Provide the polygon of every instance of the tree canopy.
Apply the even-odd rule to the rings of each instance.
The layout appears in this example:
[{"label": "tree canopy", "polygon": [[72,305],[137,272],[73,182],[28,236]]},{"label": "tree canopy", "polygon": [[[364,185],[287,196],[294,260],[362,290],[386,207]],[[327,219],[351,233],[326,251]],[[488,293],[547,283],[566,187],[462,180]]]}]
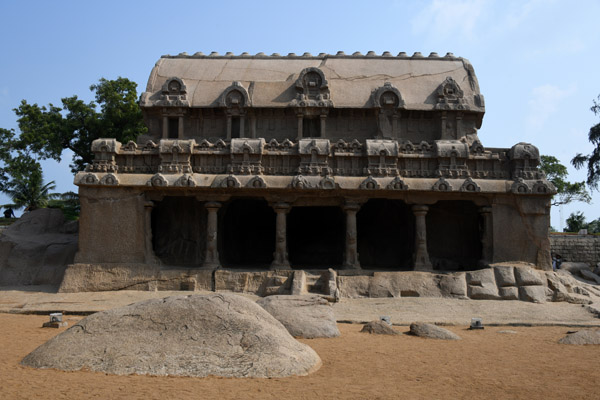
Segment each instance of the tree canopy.
[{"label": "tree canopy", "polygon": [[98,83],[90,86],[90,90],[95,93],[95,101],[87,103],[75,96],[62,98],[62,108],[51,104],[41,107],[36,104],[30,104],[25,100],[14,110],[18,117],[18,124],[21,132],[18,139],[19,145],[42,159],[54,159],[60,162],[63,150],[68,149],[73,152],[73,158],[70,166],[73,173],[83,169],[85,165],[92,162],[91,144],[93,140],[100,138],[115,138],[124,143],[134,139],[147,130],[143,122],[142,114],[137,101],[137,84],[125,78],[120,77],[115,80],[100,79]]},{"label": "tree canopy", "polygon": [[[590,154],[586,155],[579,153],[570,161],[577,169],[584,167],[587,163],[587,185],[594,190],[598,190],[598,186],[600,183],[600,122],[591,127],[588,136],[589,140],[595,147]],[[596,115],[600,115],[600,94],[598,97],[598,101],[593,100],[594,105],[591,107],[591,111]]]},{"label": "tree canopy", "polygon": [[585,182],[567,182],[568,171],[566,166],[562,165],[556,157],[546,155],[542,155],[541,158],[540,169],[545,173],[547,178],[557,189],[557,195],[553,198],[552,205],[558,205],[567,204],[574,201],[579,201],[589,203],[591,202],[591,197],[585,186]]},{"label": "tree canopy", "polygon": [[583,212],[576,212],[570,214],[566,221],[567,225],[563,232],[572,232],[576,233],[585,228],[589,233],[600,233],[600,218],[587,223]]}]

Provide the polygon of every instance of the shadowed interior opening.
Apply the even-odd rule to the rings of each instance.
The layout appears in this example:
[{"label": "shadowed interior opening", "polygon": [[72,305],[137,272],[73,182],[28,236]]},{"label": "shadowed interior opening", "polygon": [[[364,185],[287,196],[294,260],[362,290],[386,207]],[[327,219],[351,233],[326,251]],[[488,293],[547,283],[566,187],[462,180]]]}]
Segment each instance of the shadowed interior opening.
[{"label": "shadowed interior opening", "polygon": [[360,264],[363,269],[391,270],[412,270],[412,257],[414,249],[414,217],[409,205],[400,200],[372,199],[363,205],[357,215],[358,247]]},{"label": "shadowed interior opening", "polygon": [[292,267],[301,269],[306,267],[315,268],[332,268],[341,266],[344,248],[345,228],[343,211],[338,207],[293,207],[287,217],[287,231],[289,259]]},{"label": "shadowed interior opening", "polygon": [[467,201],[440,201],[430,207],[426,217],[427,229],[427,241],[429,255],[434,268],[442,270],[469,270],[476,269],[482,254],[482,249],[480,237],[480,219],[477,206],[473,202]]},{"label": "shadowed interior opening", "polygon": [[220,236],[219,241],[220,247],[219,251],[223,266],[231,268],[247,267],[268,268],[273,260],[273,254],[275,250],[275,213],[265,200],[249,198],[247,199],[234,199],[223,207],[221,222],[219,229]]},{"label": "shadowed interior opening", "polygon": [[153,252],[166,266],[179,266],[198,267],[202,264],[206,233],[206,212],[202,203],[197,201],[194,197],[170,196],[156,202],[152,210],[151,219]]}]

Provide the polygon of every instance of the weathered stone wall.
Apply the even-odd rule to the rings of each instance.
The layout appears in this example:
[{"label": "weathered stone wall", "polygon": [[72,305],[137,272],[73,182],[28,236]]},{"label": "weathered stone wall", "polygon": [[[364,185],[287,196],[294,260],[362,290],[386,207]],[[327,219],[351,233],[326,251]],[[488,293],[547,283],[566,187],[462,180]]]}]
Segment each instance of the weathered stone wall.
[{"label": "weathered stone wall", "polygon": [[556,234],[550,235],[551,249],[552,252],[560,255],[565,262],[584,262],[593,265],[600,262],[600,236],[588,235],[578,235]]}]

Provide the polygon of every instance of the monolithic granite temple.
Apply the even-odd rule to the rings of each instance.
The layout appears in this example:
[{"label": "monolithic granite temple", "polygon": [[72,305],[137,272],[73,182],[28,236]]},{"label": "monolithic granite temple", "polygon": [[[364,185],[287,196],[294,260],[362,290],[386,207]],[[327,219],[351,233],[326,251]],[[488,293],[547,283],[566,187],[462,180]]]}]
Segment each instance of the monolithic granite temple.
[{"label": "monolithic granite temple", "polygon": [[486,108],[473,67],[466,59],[453,56],[363,53],[334,55],[194,54],[161,57],[153,68],[140,102],[149,132],[131,143],[102,138],[93,142],[94,162],[75,177],[81,199],[79,250],[64,279],[77,275],[94,281],[93,290],[103,290],[104,280],[142,289],[181,287],[220,289],[220,285],[275,286],[296,272],[320,270],[347,276],[373,275],[374,271],[469,271],[502,261],[523,261],[544,269],[551,268],[548,236],[550,199],[555,190],[539,169],[538,148],[525,142],[506,148],[485,148],[478,135]]}]

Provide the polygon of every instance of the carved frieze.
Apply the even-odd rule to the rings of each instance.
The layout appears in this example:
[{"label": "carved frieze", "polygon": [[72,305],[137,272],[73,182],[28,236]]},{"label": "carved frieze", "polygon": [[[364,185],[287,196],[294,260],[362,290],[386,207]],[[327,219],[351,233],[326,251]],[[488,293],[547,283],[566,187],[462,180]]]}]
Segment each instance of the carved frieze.
[{"label": "carved frieze", "polygon": [[304,177],[305,176],[300,175],[296,175],[292,180],[290,186],[295,189],[311,189],[315,187]]},{"label": "carved frieze", "polygon": [[433,147],[434,151],[434,155],[438,158],[438,172],[440,176],[453,178],[470,176],[466,162],[469,156],[469,148],[467,144],[457,140],[436,140]]},{"label": "carved frieze", "polygon": [[165,177],[161,174],[157,173],[150,178],[147,183],[148,186],[159,187],[165,187],[169,186],[168,182]]},{"label": "carved frieze", "polygon": [[432,187],[433,192],[434,191],[439,191],[448,192],[453,190],[452,186],[447,180],[443,178],[439,178]]},{"label": "carved frieze", "polygon": [[408,190],[408,185],[399,177],[395,177],[386,187],[386,189],[391,190]]},{"label": "carved frieze", "polygon": [[313,175],[328,175],[332,173],[331,169],[328,164],[328,161],[330,149],[330,141],[327,139],[300,139],[298,145],[298,152],[300,156],[300,163],[299,170],[300,174]]},{"label": "carved frieze", "polygon": [[398,142],[394,140],[390,140],[380,139],[376,140],[366,139],[366,151],[368,159],[368,166],[365,174],[376,176],[394,176],[398,175]]},{"label": "carved frieze", "polygon": [[359,188],[365,190],[376,190],[380,188],[380,184],[378,183],[376,179],[371,176],[369,176],[360,184]]},{"label": "carved frieze", "polygon": [[263,173],[262,161],[263,151],[265,140],[261,138],[259,139],[254,139],[245,138],[241,139],[232,139],[230,144],[231,156],[232,173],[241,174],[259,174]]},{"label": "carved frieze", "polygon": [[192,175],[186,173],[180,177],[174,182],[173,186],[178,187],[195,187],[196,183]]},{"label": "carved frieze", "polygon": [[531,189],[529,187],[524,181],[522,178],[517,178],[511,187],[511,192],[517,194],[526,194],[531,193]]},{"label": "carved frieze", "polygon": [[101,185],[108,186],[117,186],[119,185],[119,181],[116,175],[112,173],[110,173],[105,175],[101,178],[99,182]]},{"label": "carved frieze", "polygon": [[78,184],[83,185],[95,185],[99,184],[99,180],[95,173],[87,173],[79,180]]},{"label": "carved frieze", "polygon": [[480,192],[481,190],[478,184],[469,177],[464,181],[459,190],[459,191],[464,192]]},{"label": "carved frieze", "polygon": [[231,175],[230,175],[223,179],[220,183],[220,187],[225,188],[239,188],[241,185],[239,181],[235,176]]},{"label": "carved frieze", "polygon": [[161,139],[159,149],[161,162],[159,168],[159,172],[164,173],[188,173],[192,172],[190,159],[195,143],[194,139],[189,140]]},{"label": "carved frieze", "polygon": [[257,175],[249,180],[246,186],[246,187],[251,188],[267,188],[267,185],[265,181],[262,177]]}]

